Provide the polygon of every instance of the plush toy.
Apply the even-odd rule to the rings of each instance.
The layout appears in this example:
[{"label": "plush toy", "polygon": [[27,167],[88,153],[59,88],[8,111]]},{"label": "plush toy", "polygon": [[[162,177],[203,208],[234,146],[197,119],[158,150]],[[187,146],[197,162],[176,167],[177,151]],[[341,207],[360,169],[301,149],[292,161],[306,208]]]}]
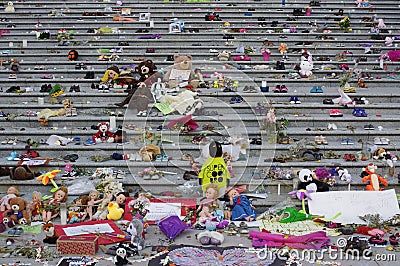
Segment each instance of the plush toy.
[{"label": "plush toy", "polygon": [[368,87],[365,82],[364,78],[360,78],[358,81],[358,87],[361,88],[368,88]]},{"label": "plush toy", "polygon": [[113,65],[106,70],[103,76],[100,80],[100,81],[99,89],[102,89],[107,91],[109,88],[113,88],[118,79],[120,72],[119,68],[117,66]]},{"label": "plush toy", "polygon": [[370,181],[370,184],[366,186],[366,190],[371,191],[380,191],[384,189],[380,187],[379,182],[381,182],[384,186],[388,186],[387,180],[376,173],[377,167],[377,166],[372,163],[370,163],[364,170],[361,174],[362,178],[362,182],[365,182]]},{"label": "plush toy", "polygon": [[110,202],[108,205],[108,210],[107,219],[112,220],[119,220],[122,216],[124,212],[124,210],[123,209],[119,207],[118,203],[114,202]]},{"label": "plush toy", "polygon": [[286,43],[281,43],[279,47],[278,46],[278,50],[281,54],[284,61],[285,60],[287,59],[287,55],[288,47]]},{"label": "plush toy", "polygon": [[10,208],[3,213],[3,223],[6,224],[12,221],[16,224],[26,224],[30,223],[29,217],[28,213],[26,209],[28,205],[27,201],[20,197],[14,197],[9,200],[9,202]]},{"label": "plush toy", "polygon": [[70,61],[74,61],[78,60],[79,54],[76,50],[71,50],[68,52],[67,59]]},{"label": "plush toy", "polygon": [[338,174],[338,175],[341,181],[347,181],[345,182],[350,183],[352,179],[352,177],[350,173],[349,173],[347,169],[340,168],[337,170]]},{"label": "plush toy", "polygon": [[43,243],[52,244],[56,244],[57,240],[59,237],[56,231],[55,230],[54,225],[52,222],[48,222],[42,226],[42,230],[45,234],[45,239],[43,239]]},{"label": "plush toy", "polygon": [[192,88],[197,88],[199,82],[191,82],[194,78],[194,73],[192,69],[192,55],[184,55],[174,54],[174,63],[173,67],[168,70],[164,77],[164,81],[169,85],[169,88],[173,88],[181,86],[183,87],[190,84]]},{"label": "plush toy", "polygon": [[202,99],[197,98],[198,94],[189,90],[184,89],[184,91],[175,96],[173,95],[166,95],[160,98],[160,103],[168,104],[171,111],[171,112],[176,111],[183,115],[193,114],[194,112],[202,107],[203,103]]},{"label": "plush toy", "polygon": [[385,39],[385,44],[388,48],[389,47],[393,46],[394,37],[387,36]]},{"label": "plush toy", "polygon": [[143,223],[136,218],[134,217],[128,226],[127,231],[130,234],[131,238],[131,244],[137,247],[138,250],[142,250],[143,249],[145,245],[145,241],[143,238],[143,232],[144,228]]},{"label": "plush toy", "polygon": [[379,148],[373,152],[373,159],[377,160],[381,160],[386,163],[389,167],[389,176],[392,177],[394,176],[394,162],[397,161],[397,156],[387,151],[383,148]]},{"label": "plush toy", "polygon": [[114,134],[110,131],[109,130],[109,123],[107,122],[102,122],[98,124],[98,131],[96,134],[92,136],[92,140],[96,143],[104,142],[113,143],[114,141]]},{"label": "plush toy", "polygon": [[313,64],[312,55],[311,53],[307,51],[303,51],[302,55],[301,56],[300,68],[299,72],[301,76],[301,77],[305,78],[310,77],[313,73],[312,74]]},{"label": "plush toy", "polygon": [[118,266],[122,266],[128,264],[129,262],[127,258],[127,252],[125,247],[121,244],[120,244],[117,249],[116,251],[116,255],[114,256],[113,261],[114,265]]},{"label": "plush toy", "polygon": [[139,154],[141,155],[143,161],[148,162],[155,160],[156,156],[161,153],[160,147],[156,145],[152,144],[149,144],[143,147],[139,150]]},{"label": "plush toy", "polygon": [[220,52],[218,55],[219,62],[220,61],[228,61],[231,55],[231,52],[227,51],[223,50],[225,51]]},{"label": "plush toy", "polygon": [[15,10],[14,6],[12,2],[8,2],[6,7],[5,7],[4,11],[9,13],[14,12],[15,12]]},{"label": "plush toy", "polygon": [[139,81],[139,82],[143,82],[156,73],[157,68],[155,64],[154,64],[152,60],[146,60],[139,63],[139,65],[135,67],[135,73],[136,73],[140,76]]},{"label": "plush toy", "polygon": [[309,169],[302,169],[297,173],[299,178],[300,182],[297,189],[300,190],[305,190],[315,192],[320,192],[329,191],[329,185],[324,182],[315,179],[315,173]]},{"label": "plush toy", "polygon": [[10,199],[12,198],[19,197],[20,195],[19,191],[17,187],[18,186],[10,186],[7,190],[6,194],[8,195],[3,196],[0,200],[0,211],[4,211],[10,209],[11,207],[9,203]]},{"label": "plush toy", "polygon": [[70,99],[64,99],[62,102],[62,103],[64,106],[65,112],[65,116],[77,116],[77,113],[76,108],[74,108]]}]

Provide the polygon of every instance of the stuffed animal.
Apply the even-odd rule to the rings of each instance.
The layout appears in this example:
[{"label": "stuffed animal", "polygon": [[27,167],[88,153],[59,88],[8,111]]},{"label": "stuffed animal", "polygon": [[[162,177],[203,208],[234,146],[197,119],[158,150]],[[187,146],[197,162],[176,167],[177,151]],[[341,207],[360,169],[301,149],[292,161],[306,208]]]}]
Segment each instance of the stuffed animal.
[{"label": "stuffed animal", "polygon": [[112,220],[119,220],[122,216],[124,212],[124,210],[123,209],[119,207],[118,203],[114,202],[110,202],[108,205],[108,210],[107,219]]},{"label": "stuffed animal", "polygon": [[194,78],[194,73],[192,69],[192,55],[184,55],[174,54],[174,63],[173,67],[168,70],[164,77],[164,81],[169,85],[169,88],[174,88],[180,86],[184,87],[186,83],[192,87],[197,88],[199,82],[192,81]]},{"label": "stuffed animal", "polygon": [[197,110],[201,108],[203,104],[202,100],[197,98],[198,94],[189,90],[184,89],[184,91],[175,96],[171,95],[166,95],[160,98],[160,103],[164,103],[169,105],[169,109],[172,111],[177,111],[181,114],[186,115],[192,114]]},{"label": "stuffed animal", "polygon": [[360,78],[358,81],[358,87],[361,88],[368,88],[368,87],[365,82],[364,78]]},{"label": "stuffed animal", "polygon": [[43,243],[52,244],[56,244],[57,240],[59,237],[56,231],[55,230],[54,225],[52,222],[48,222],[42,226],[42,230],[45,234],[45,239],[43,239]]},{"label": "stuffed animal", "polygon": [[5,7],[4,11],[9,13],[14,12],[15,12],[15,10],[14,6],[12,2],[8,2],[6,7]]},{"label": "stuffed animal", "polygon": [[329,185],[324,182],[320,181],[315,178],[315,173],[309,169],[302,169],[297,173],[299,178],[300,182],[297,189],[300,190],[302,189],[315,192],[320,192],[329,191]]},{"label": "stuffed animal", "polygon": [[228,51],[225,50],[221,52],[218,55],[219,62],[220,61],[228,61],[231,55],[232,54]]},{"label": "stuffed animal", "polygon": [[78,51],[74,50],[70,50],[68,53],[67,58],[69,61],[74,61],[78,60],[79,55]]},{"label": "stuffed animal", "polygon": [[310,77],[313,73],[312,72],[313,66],[313,62],[311,53],[307,51],[304,51],[301,56],[301,58],[299,74],[304,78]]},{"label": "stuffed animal", "polygon": [[114,256],[113,261],[114,265],[118,266],[122,266],[128,264],[129,262],[127,258],[127,252],[125,247],[121,244],[120,244],[117,249],[116,251],[116,255]]},{"label": "stuffed animal", "polygon": [[133,218],[133,219],[129,224],[127,231],[131,236],[131,244],[137,247],[138,250],[142,250],[144,248],[145,244],[145,242],[143,238],[143,233],[144,227],[142,222],[135,218]]},{"label": "stuffed animal", "polygon": [[385,39],[385,44],[388,48],[389,47],[393,46],[394,37],[389,37],[388,35]]},{"label": "stuffed animal", "polygon": [[381,182],[384,186],[388,186],[387,180],[376,173],[377,167],[377,166],[372,163],[370,163],[364,170],[361,174],[362,180],[362,182],[365,182],[370,181],[370,184],[366,186],[366,190],[371,191],[380,191],[384,189],[380,187],[379,182]]},{"label": "stuffed animal", "polygon": [[26,224],[30,223],[29,217],[28,213],[26,209],[28,205],[27,201],[20,197],[14,197],[9,200],[9,202],[10,208],[3,213],[3,223],[6,224],[11,221],[12,221],[16,224]]},{"label": "stuffed animal", "polygon": [[114,141],[114,134],[110,131],[109,130],[109,123],[107,122],[102,122],[98,124],[98,131],[96,134],[92,136],[92,140],[96,143],[104,142],[113,143]]},{"label": "stuffed animal", "polygon": [[156,73],[157,68],[155,64],[154,64],[152,60],[146,60],[139,63],[139,65],[135,67],[135,73],[136,73],[140,76],[139,81],[139,82],[143,82]]},{"label": "stuffed animal", "polygon": [[77,116],[77,113],[76,108],[74,108],[70,99],[64,99],[62,102],[62,103],[64,106],[65,112],[66,112],[65,116]]},{"label": "stuffed animal", "polygon": [[397,161],[397,156],[391,153],[383,148],[379,148],[373,152],[373,159],[377,160],[381,160],[386,163],[389,167],[389,176],[392,177],[394,176],[394,162]]},{"label": "stuffed animal", "polygon": [[347,169],[340,168],[337,170],[338,174],[338,175],[341,181],[347,181],[345,182],[350,183],[352,179],[351,173],[350,175]]}]

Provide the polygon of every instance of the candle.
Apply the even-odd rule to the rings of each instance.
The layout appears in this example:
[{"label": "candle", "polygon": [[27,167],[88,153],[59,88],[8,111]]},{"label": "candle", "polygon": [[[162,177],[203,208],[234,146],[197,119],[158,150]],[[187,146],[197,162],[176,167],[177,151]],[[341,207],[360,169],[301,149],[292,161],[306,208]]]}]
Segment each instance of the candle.
[{"label": "candle", "polygon": [[282,194],[281,193],[281,187],[279,182],[278,184],[278,195]]}]

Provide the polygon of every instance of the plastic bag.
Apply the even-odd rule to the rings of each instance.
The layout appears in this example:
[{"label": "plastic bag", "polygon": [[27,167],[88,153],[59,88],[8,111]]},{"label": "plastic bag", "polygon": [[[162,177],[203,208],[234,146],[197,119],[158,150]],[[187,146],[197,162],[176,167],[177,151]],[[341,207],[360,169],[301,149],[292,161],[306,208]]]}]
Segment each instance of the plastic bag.
[{"label": "plastic bag", "polygon": [[180,219],[178,216],[174,215],[175,216],[170,216],[158,222],[158,225],[160,229],[168,238],[173,240],[181,233],[189,227],[182,221]]},{"label": "plastic bag", "polygon": [[68,195],[74,196],[77,195],[85,195],[89,194],[90,191],[95,190],[96,190],[95,186],[92,180],[81,180],[73,183],[72,185],[68,186]]}]

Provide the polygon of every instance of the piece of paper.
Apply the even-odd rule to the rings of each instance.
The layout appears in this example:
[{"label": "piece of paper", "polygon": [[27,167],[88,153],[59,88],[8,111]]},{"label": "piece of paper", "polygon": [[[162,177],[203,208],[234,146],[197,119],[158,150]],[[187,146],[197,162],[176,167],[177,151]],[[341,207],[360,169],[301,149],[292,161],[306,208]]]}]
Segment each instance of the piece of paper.
[{"label": "piece of paper", "polygon": [[77,225],[73,227],[65,228],[63,229],[66,235],[69,236],[73,236],[86,234],[93,233],[113,233],[114,229],[108,224],[94,224],[92,225],[80,225],[82,226]]},{"label": "piece of paper", "polygon": [[189,80],[190,75],[191,71],[192,70],[184,70],[172,69],[169,78],[171,80],[173,80],[181,78],[183,82]]},{"label": "piece of paper", "polygon": [[157,221],[164,217],[176,215],[179,216],[181,215],[181,210],[182,204],[180,203],[156,203],[152,202],[151,204],[150,202],[149,212],[145,217],[146,220],[150,220]]},{"label": "piece of paper", "polygon": [[366,224],[357,216],[363,216],[367,214],[378,214],[385,220],[390,218],[400,212],[399,206],[394,189],[383,191],[336,191],[311,193],[312,200],[308,201],[309,210],[310,214],[317,215],[321,215],[327,218],[334,217],[337,213],[341,212],[341,215],[337,218],[333,220],[335,222],[349,224],[355,223],[358,224]]},{"label": "piece of paper", "polygon": [[315,223],[311,220],[300,221],[296,222],[288,223],[272,222],[268,220],[260,220],[260,230],[266,230],[272,233],[277,234],[284,234],[297,236],[311,233],[323,230],[326,231],[328,236],[336,236],[340,234],[333,229],[323,227],[319,224]]},{"label": "piece of paper", "polygon": [[163,113],[163,115],[166,115],[173,112],[173,111],[175,111],[170,108],[170,104],[168,103],[156,103],[153,105]]}]

